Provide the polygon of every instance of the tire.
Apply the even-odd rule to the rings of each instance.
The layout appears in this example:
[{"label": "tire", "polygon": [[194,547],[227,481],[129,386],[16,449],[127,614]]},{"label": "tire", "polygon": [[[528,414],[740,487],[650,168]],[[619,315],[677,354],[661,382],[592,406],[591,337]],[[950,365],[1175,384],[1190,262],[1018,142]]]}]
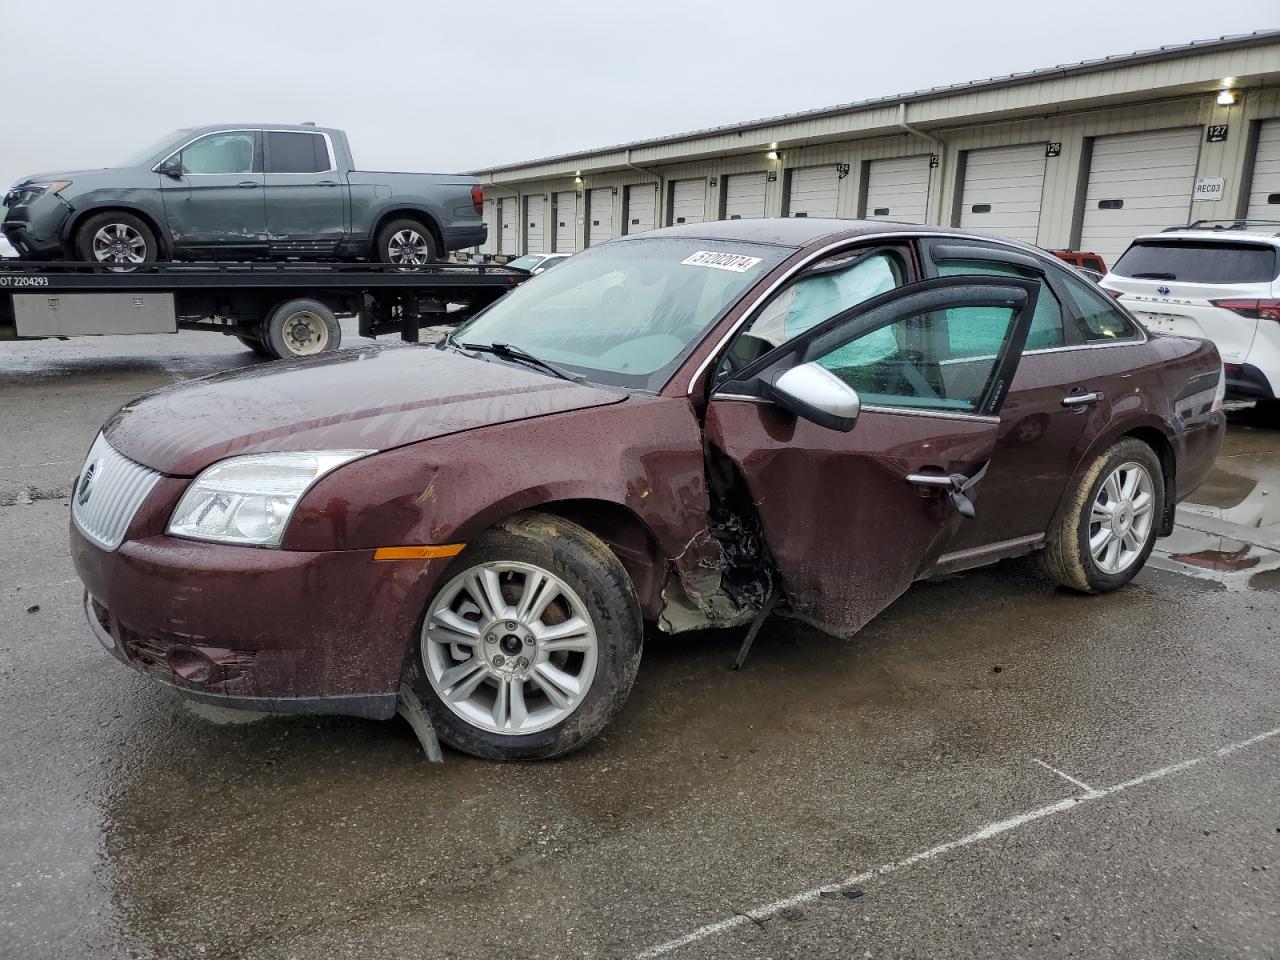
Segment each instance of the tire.
[{"label": "tire", "polygon": [[[1162,465],[1152,448],[1138,439],[1123,438],[1090,463],[1050,529],[1041,558],[1046,571],[1062,585],[1082,593],[1097,594],[1113,591],[1127,584],[1143,566],[1153,549],[1163,514],[1165,489]],[[1115,509],[1120,509],[1120,528],[1133,534],[1122,538],[1104,517],[1115,517]],[[1106,531],[1109,535],[1101,540],[1101,553],[1091,547],[1091,540]],[[1125,497],[1129,475],[1134,476],[1134,492]],[[1116,486],[1107,487],[1114,478]]]},{"label": "tire", "polygon": [[274,358],[275,354],[266,346],[261,339],[255,337],[236,335],[236,338],[246,347],[259,356],[265,357]]},{"label": "tire", "polygon": [[[599,538],[578,525],[545,513],[518,514],[477,538],[452,562],[423,612],[408,660],[407,679],[425,706],[440,739],[460,751],[486,759],[513,760],[544,759],[560,756],[583,746],[603,730],[622,707],[633,684],[642,654],[643,624],[635,589],[617,557]],[[534,595],[548,601],[545,612],[522,618],[509,607],[487,617],[468,584],[486,572],[494,573],[502,601],[518,607],[533,572],[548,577]],[[542,645],[558,641],[542,635],[576,621],[586,625],[558,642],[578,644],[576,649],[549,651]],[[578,680],[581,692],[568,694],[545,677]],[[443,622],[471,624],[464,635]],[[565,702],[557,703],[543,691],[552,687]],[[479,666],[468,672],[466,664],[478,661]],[[460,635],[468,638],[460,645],[452,641]]]},{"label": "tire", "polygon": [[375,240],[375,256],[379,262],[391,264],[418,265],[436,261],[439,255],[433,235],[425,225],[413,219],[401,218],[390,221],[379,230]]},{"label": "tire", "polygon": [[75,239],[75,248],[78,259],[91,262],[119,264],[118,272],[128,272],[140,266],[156,262],[159,258],[159,248],[154,232],[141,218],[123,211],[107,211],[90,217],[78,228]]},{"label": "tire", "polygon": [[299,359],[339,349],[341,341],[341,328],[334,313],[328,306],[314,299],[301,298],[282,303],[273,310],[263,325],[263,342],[269,355],[282,359]]}]

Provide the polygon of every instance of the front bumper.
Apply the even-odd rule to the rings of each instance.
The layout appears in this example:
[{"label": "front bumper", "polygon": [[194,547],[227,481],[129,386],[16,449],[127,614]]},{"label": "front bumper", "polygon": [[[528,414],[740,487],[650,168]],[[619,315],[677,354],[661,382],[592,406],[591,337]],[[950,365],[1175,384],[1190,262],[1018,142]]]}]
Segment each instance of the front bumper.
[{"label": "front bumper", "polygon": [[0,230],[11,245],[22,258],[31,260],[56,259],[63,257],[66,251],[61,242],[55,234],[52,238],[39,236],[26,221],[6,220]]},{"label": "front bumper", "polygon": [[57,195],[44,195],[33,201],[30,205],[11,208],[7,211],[0,231],[23,259],[57,259],[66,255],[67,250],[62,237],[62,229],[66,224],[71,212],[70,206]]},{"label": "front bumper", "polygon": [[86,539],[71,522],[71,551],[75,568],[86,589],[86,610],[93,635],[119,660],[191,698],[225,706],[284,713],[336,713],[384,719],[393,715],[405,660],[416,635],[417,620],[433,585],[449,561],[374,561],[370,550],[310,552],[259,549],[188,541],[165,536],[125,541],[116,551],[105,551]]}]

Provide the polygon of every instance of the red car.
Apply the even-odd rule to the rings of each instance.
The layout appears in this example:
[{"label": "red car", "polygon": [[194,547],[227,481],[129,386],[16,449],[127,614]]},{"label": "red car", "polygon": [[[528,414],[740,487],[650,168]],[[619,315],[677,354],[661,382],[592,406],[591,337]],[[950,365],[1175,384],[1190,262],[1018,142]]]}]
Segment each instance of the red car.
[{"label": "red car", "polygon": [[402,682],[421,700],[444,741],[489,758],[552,757],[584,744],[617,714],[638,672],[646,623],[668,632],[757,623],[768,615],[791,616],[835,635],[849,637],[920,578],[1038,551],[1056,579],[1082,593],[1111,591],[1130,581],[1173,522],[1174,506],[1208,474],[1223,437],[1223,370],[1215,347],[1201,340],[1147,334],[1118,304],[1058,260],[1029,246],[940,228],[788,218],[707,223],[659,230],[593,247],[507,295],[437,346],[358,349],[170,386],[128,403],[105,424],[74,487],[70,544],[94,634],[117,658],[192,698],[263,710],[393,716]]}]

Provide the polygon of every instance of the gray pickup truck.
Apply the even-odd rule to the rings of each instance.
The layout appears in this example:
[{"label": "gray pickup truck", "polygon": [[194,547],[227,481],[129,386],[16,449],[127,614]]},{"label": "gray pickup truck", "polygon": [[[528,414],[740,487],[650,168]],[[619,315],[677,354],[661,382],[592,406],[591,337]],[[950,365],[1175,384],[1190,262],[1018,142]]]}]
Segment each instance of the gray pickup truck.
[{"label": "gray pickup truck", "polygon": [[167,259],[219,259],[257,257],[372,259],[387,263],[419,264],[433,261],[447,252],[484,243],[483,192],[473,177],[449,174],[369,172],[354,169],[345,132],[311,125],[231,124],[179,130],[119,165],[102,169],[46,173],[21,180],[4,198],[3,234],[24,259],[65,259],[136,265]]}]

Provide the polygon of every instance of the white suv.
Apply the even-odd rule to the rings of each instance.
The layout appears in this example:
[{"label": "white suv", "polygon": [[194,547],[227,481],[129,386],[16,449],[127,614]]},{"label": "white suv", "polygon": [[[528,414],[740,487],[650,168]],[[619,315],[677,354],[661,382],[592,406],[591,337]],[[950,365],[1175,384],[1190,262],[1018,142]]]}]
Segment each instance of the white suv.
[{"label": "white suv", "polygon": [[1103,279],[1100,285],[1136,316],[1150,331],[1207,338],[1216,345],[1224,361],[1228,390],[1233,396],[1271,400],[1280,398],[1280,228],[1280,222],[1226,221],[1216,227],[1198,224],[1136,238]]}]

